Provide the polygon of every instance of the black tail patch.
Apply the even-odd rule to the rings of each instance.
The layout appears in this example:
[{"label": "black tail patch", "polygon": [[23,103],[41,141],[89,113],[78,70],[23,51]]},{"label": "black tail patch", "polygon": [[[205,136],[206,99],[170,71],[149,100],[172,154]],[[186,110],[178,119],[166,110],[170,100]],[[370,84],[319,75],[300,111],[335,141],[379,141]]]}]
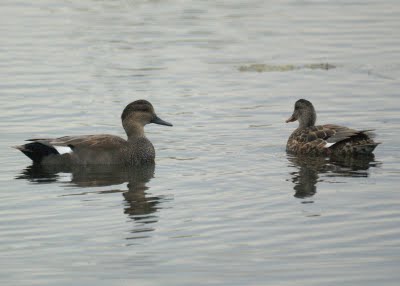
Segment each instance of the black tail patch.
[{"label": "black tail patch", "polygon": [[40,163],[44,157],[46,157],[50,155],[58,155],[59,153],[55,148],[42,144],[38,142],[32,142],[34,143],[30,143],[20,146],[16,147],[35,163]]}]

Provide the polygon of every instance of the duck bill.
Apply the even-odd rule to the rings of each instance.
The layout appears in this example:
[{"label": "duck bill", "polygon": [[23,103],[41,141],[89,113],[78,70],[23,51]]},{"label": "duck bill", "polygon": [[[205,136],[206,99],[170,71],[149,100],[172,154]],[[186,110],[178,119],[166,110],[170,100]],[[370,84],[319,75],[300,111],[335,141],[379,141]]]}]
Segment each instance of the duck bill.
[{"label": "duck bill", "polygon": [[297,119],[294,114],[286,120],[286,123],[293,122],[297,120]]},{"label": "duck bill", "polygon": [[155,115],[152,120],[151,123],[153,123],[161,125],[169,126],[173,126],[172,124],[163,120],[156,115]]}]

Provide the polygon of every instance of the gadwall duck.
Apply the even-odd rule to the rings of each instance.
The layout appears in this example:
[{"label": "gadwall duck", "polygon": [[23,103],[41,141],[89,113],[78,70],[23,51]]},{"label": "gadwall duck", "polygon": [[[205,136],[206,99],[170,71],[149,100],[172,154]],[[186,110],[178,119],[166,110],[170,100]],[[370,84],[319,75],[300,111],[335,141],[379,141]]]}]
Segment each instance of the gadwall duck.
[{"label": "gadwall duck", "polygon": [[312,103],[304,99],[300,99],[295,103],[293,115],[285,122],[299,121],[299,126],[290,136],[287,142],[286,150],[291,153],[298,154],[323,155],[337,155],[341,156],[364,155],[370,155],[379,143],[373,141],[370,136],[369,130],[356,130],[341,126],[331,124],[323,125],[315,125],[316,121],[316,113]]},{"label": "gadwall duck", "polygon": [[152,123],[169,126],[173,125],[165,121],[157,116],[151,103],[145,100],[137,100],[127,105],[123,111],[121,118],[123,127],[127,135],[127,140],[117,136],[105,134],[76,136],[67,136],[58,138],[32,139],[26,140],[33,142],[23,145],[13,147],[21,151],[35,163],[46,165],[56,164],[61,165],[122,165],[131,166],[154,162],[155,156],[155,151],[151,142],[145,136],[143,127],[147,124]]}]

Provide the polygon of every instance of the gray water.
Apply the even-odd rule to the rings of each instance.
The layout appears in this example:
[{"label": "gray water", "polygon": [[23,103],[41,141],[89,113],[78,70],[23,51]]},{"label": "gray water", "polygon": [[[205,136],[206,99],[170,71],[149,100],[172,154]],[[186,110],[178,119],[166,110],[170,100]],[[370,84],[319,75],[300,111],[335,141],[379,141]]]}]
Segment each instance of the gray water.
[{"label": "gray water", "polygon": [[[0,2],[0,151],[0,285],[395,285],[399,284],[400,248],[400,139],[398,134],[400,125],[400,5],[398,1],[155,1],[47,1],[4,1]],[[28,158],[10,146],[21,144],[27,138],[106,133],[124,136],[119,117],[126,104],[141,98],[150,100],[160,117],[173,123],[173,127],[147,125],[146,131],[157,152],[156,165],[127,171],[90,168],[64,171],[35,169]],[[300,98],[310,99],[317,109],[319,123],[333,123],[361,129],[376,129],[376,140],[383,143],[375,150],[375,159],[351,161],[304,160],[285,154],[286,139],[297,125],[283,123],[291,114],[294,102]]]}]

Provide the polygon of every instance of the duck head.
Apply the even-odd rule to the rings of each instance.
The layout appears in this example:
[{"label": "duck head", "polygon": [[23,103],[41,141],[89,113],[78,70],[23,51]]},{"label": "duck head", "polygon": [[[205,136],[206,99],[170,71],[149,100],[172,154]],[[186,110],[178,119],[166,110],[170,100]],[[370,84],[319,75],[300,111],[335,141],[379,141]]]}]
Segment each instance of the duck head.
[{"label": "duck head", "polygon": [[128,137],[135,136],[140,136],[144,135],[143,127],[149,123],[153,123],[161,125],[172,126],[172,124],[163,120],[157,116],[151,103],[146,100],[136,100],[126,106],[121,115],[122,124],[128,136]]},{"label": "duck head", "polygon": [[297,120],[299,121],[299,128],[306,128],[312,126],[314,126],[316,121],[316,113],[314,108],[311,102],[307,100],[303,99],[299,99],[295,104],[293,113],[291,117],[286,120],[286,123],[291,122],[293,122]]}]

